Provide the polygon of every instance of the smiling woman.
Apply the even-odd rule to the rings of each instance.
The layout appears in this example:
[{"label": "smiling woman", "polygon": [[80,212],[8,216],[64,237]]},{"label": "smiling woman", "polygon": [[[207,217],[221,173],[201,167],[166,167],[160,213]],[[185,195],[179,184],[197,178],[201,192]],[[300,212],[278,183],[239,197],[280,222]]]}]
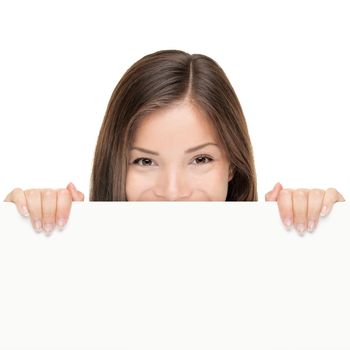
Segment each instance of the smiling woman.
[{"label": "smiling woman", "polygon": [[[123,76],[115,88],[108,104],[97,142],[91,178],[90,201],[257,201],[256,176],[251,142],[243,112],[235,92],[223,70],[212,58],[201,54],[190,54],[177,50],[163,50],[145,56],[131,66]],[[329,213],[334,203],[345,200],[338,191],[332,188],[325,191],[318,189],[284,189],[277,183],[273,190],[266,194],[265,200],[277,201],[281,219],[288,228],[293,224],[301,234],[308,228],[310,232],[315,228],[320,217]],[[65,190],[33,189],[24,191],[19,188],[13,190],[4,200],[15,203],[20,213],[31,217],[32,224],[39,233],[43,227],[47,234],[51,232],[55,225],[64,226],[68,219],[72,201],[82,201],[85,196],[70,183]]]},{"label": "smiling woman", "polygon": [[[184,102],[176,104],[170,108],[163,109],[150,113],[140,124],[137,129],[133,145],[143,145],[143,147],[131,147],[130,160],[127,173],[126,188],[127,200],[138,201],[226,201],[229,181],[233,178],[229,161],[225,153],[224,148],[220,143],[213,127],[204,113],[186,100]],[[149,148],[159,150],[159,152],[152,152]],[[154,159],[146,158],[151,154]]]},{"label": "smiling woman", "polygon": [[[252,148],[246,123],[239,101],[225,73],[213,59],[201,54],[190,54],[176,50],[164,50],[145,56],[129,68],[116,87],[109,102],[96,147],[91,185],[90,200],[97,201],[154,200],[178,200],[201,201],[206,200],[225,201],[257,201],[256,179]],[[146,148],[155,151],[147,154],[156,155],[158,161],[140,172],[140,165],[130,164],[129,157],[146,154],[139,148]],[[205,150],[210,161],[205,164],[193,165],[193,157],[204,156],[200,154],[191,154],[185,150],[207,142],[216,143],[217,147],[209,146]]]}]

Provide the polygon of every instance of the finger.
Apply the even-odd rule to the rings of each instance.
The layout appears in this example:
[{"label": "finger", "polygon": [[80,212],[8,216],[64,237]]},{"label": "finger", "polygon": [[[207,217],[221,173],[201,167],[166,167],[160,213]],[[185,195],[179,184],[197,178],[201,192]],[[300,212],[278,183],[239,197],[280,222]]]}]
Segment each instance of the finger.
[{"label": "finger", "polygon": [[71,208],[72,201],[72,197],[70,191],[67,189],[62,189],[58,191],[57,203],[56,216],[56,222],[59,228],[62,229],[67,222],[68,220]]},{"label": "finger", "polygon": [[16,206],[19,213],[24,216],[29,216],[29,212],[27,206],[26,198],[24,193],[22,189],[18,188],[16,188],[8,194],[4,201],[7,202],[13,202]]},{"label": "finger", "polygon": [[67,187],[68,190],[70,191],[72,198],[73,201],[84,201],[84,194],[76,189],[76,188],[73,183],[69,183]]},{"label": "finger", "polygon": [[284,189],[280,191],[278,199],[278,204],[280,216],[282,221],[288,230],[290,229],[293,223],[294,218],[293,217],[293,210],[292,195],[292,191],[288,189]]},{"label": "finger", "polygon": [[323,205],[321,213],[321,216],[327,216],[330,212],[335,202],[345,201],[344,197],[335,189],[334,188],[330,188],[326,190],[323,201]]},{"label": "finger", "polygon": [[317,189],[313,189],[309,191],[308,196],[308,232],[312,232],[315,228],[317,225],[322,207],[323,200],[325,192],[324,190]]},{"label": "finger", "polygon": [[272,190],[265,195],[265,201],[276,201],[280,192],[283,188],[281,184],[279,183],[277,183]]},{"label": "finger", "polygon": [[48,234],[50,234],[54,228],[55,227],[56,217],[57,194],[56,190],[50,189],[46,189],[42,191],[42,209],[43,225],[44,231]]},{"label": "finger", "polygon": [[307,219],[308,201],[308,190],[302,189],[298,189],[293,191],[293,207],[294,225],[299,234],[303,236],[306,228]]},{"label": "finger", "polygon": [[38,233],[42,231],[42,214],[41,195],[41,191],[39,190],[31,189],[24,191],[24,192],[26,199],[28,210],[31,218],[31,222],[33,227]]}]

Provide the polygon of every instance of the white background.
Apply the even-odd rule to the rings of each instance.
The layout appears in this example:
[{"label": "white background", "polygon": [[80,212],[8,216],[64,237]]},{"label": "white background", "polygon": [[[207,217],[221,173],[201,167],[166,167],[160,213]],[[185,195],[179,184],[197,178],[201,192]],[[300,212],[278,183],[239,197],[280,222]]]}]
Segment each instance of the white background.
[{"label": "white background", "polygon": [[349,98],[350,58],[349,49],[350,17],[348,1],[215,1],[211,2],[167,1],[0,1],[0,161],[0,195],[2,199],[13,187],[64,187],[72,180],[87,197],[94,150],[99,130],[110,95],[124,72],[142,56],[161,49],[178,49],[193,53],[202,53],[214,58],[226,72],[240,100],[247,120],[255,154],[260,201],[278,180],[286,187],[336,187],[348,200],[350,172],[345,152],[350,148],[348,121],[350,110]]},{"label": "white background", "polygon": [[224,202],[113,202],[97,203],[73,203],[71,220],[63,232],[56,231],[49,239],[32,231],[28,218],[20,220],[11,203],[0,203],[0,350],[124,350],[128,349],[175,350],[231,349],[249,350],[350,350],[349,326],[350,322],[349,246],[350,240],[349,203],[338,203],[329,217],[322,219],[315,233],[301,237],[294,231],[286,232],[280,222],[276,203],[243,203],[228,205]]}]

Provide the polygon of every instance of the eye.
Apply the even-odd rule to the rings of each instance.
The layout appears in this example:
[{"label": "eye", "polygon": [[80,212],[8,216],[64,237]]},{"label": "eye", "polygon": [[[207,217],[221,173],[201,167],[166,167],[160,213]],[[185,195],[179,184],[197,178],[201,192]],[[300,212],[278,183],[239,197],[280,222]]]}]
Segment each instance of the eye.
[{"label": "eye", "polygon": [[[194,161],[199,160],[199,164],[197,163],[199,165],[204,164],[202,165],[207,164],[213,161],[214,160],[210,157],[205,155],[200,155],[196,157]],[[206,160],[208,161],[205,161]]]},{"label": "eye", "polygon": [[[139,158],[135,159],[132,163],[133,164],[139,165],[139,166],[146,167],[150,166],[150,164],[149,163],[153,161],[152,160],[148,158]],[[144,160],[148,161],[148,163],[149,164],[143,165],[141,164],[143,163],[140,164],[139,161],[143,161]]]},{"label": "eye", "polygon": [[[152,166],[152,159],[148,158],[137,158],[131,163],[142,167],[148,167]],[[196,163],[195,165],[204,165],[209,163],[213,161],[214,160],[210,157],[205,155],[199,155],[193,160],[197,162]]]}]

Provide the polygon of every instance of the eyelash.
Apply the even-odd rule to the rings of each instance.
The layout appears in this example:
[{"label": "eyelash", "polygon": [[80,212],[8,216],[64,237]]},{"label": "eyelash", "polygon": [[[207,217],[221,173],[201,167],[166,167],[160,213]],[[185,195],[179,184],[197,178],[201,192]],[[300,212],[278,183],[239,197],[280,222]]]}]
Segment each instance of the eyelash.
[{"label": "eyelash", "polygon": [[[211,163],[213,160],[213,158],[206,155],[199,155],[193,160],[195,160],[199,158],[204,158],[208,159],[208,161],[204,163],[198,164],[199,165],[205,165]],[[137,165],[138,165],[142,167],[150,167],[150,165],[146,165],[144,166],[137,163],[140,161],[145,159],[153,161],[149,158],[141,157],[136,159],[131,163]]]}]

